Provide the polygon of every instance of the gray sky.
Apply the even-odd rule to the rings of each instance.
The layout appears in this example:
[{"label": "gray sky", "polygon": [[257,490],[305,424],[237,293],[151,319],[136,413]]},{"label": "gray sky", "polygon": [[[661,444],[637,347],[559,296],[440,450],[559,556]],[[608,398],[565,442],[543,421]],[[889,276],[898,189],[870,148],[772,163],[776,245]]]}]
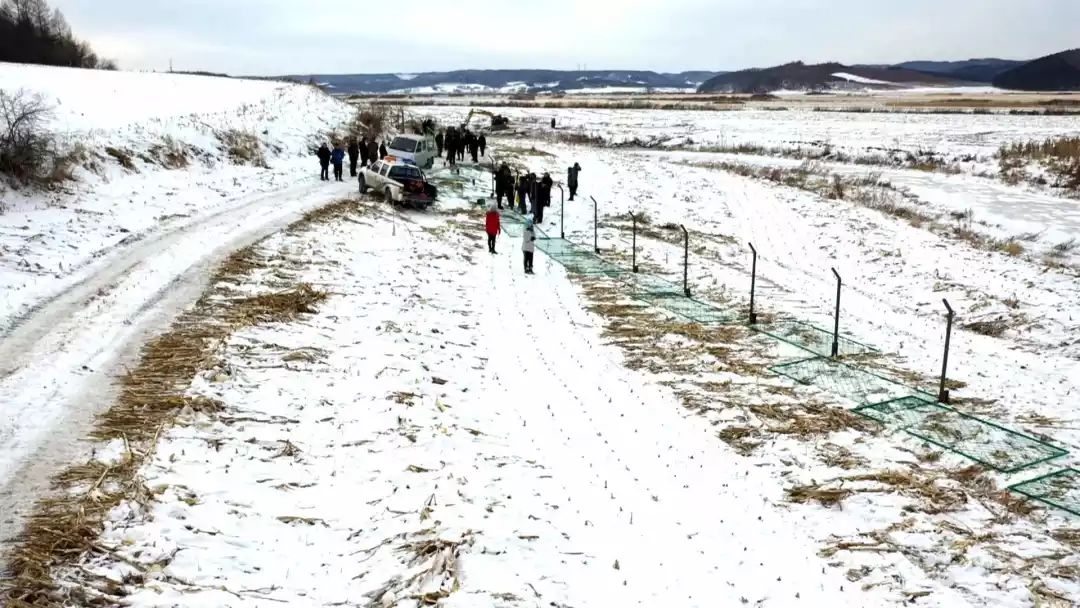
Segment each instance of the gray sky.
[{"label": "gray sky", "polygon": [[1028,59],[1080,46],[1080,0],[421,0],[384,2],[375,0],[51,0],[68,18],[77,35],[90,41],[101,55],[118,60],[124,69],[167,69],[171,57],[177,70],[204,70],[243,74],[413,72],[473,68],[534,68],[573,69],[584,63],[591,69],[651,69],[659,71],[761,67],[800,59],[808,62],[887,63],[920,59],[960,59],[989,56]]}]

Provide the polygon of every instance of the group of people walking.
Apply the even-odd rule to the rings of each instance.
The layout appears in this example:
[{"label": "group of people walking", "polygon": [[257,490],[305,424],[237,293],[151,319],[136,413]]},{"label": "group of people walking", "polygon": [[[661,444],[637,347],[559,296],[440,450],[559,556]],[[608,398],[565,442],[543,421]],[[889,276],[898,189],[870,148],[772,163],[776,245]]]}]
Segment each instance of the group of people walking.
[{"label": "group of people walking", "polygon": [[471,156],[473,164],[479,162],[479,157],[485,156],[487,145],[486,136],[482,133],[478,135],[474,134],[466,127],[459,128],[449,127],[444,131],[440,130],[435,136],[435,140],[438,156],[442,157],[445,149],[447,155],[444,163],[454,167],[458,161],[464,161],[466,152]]},{"label": "group of people walking", "polygon": [[320,147],[317,152],[317,156],[320,162],[322,181],[330,181],[329,168],[333,165],[335,181],[343,181],[344,161],[347,154],[350,164],[350,176],[357,177],[359,167],[366,167],[380,158],[387,156],[387,150],[384,142],[380,143],[374,138],[368,139],[364,136],[358,140],[354,138],[350,139],[347,148],[343,148],[339,142],[335,142],[332,151],[325,142]]},{"label": "group of people walking", "polygon": [[[485,220],[485,229],[488,239],[489,253],[496,254],[497,237],[501,232],[501,217],[500,210],[504,209],[502,198],[506,197],[509,208],[514,209],[516,200],[518,213],[525,215],[522,248],[525,274],[533,274],[533,259],[535,250],[536,226],[543,223],[544,209],[551,204],[551,190],[555,183],[548,172],[538,179],[535,173],[531,172],[518,176],[516,180],[508,164],[504,163],[496,170],[495,179],[496,200],[489,202]],[[567,169],[567,184],[571,195],[570,200],[574,200],[578,187],[578,176],[581,171],[580,164],[576,163]]]}]

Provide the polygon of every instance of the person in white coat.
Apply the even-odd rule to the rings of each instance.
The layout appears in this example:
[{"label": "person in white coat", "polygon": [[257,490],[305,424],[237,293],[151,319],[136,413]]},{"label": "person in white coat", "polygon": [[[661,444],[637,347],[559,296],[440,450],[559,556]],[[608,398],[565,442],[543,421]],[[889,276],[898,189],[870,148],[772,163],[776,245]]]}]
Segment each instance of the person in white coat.
[{"label": "person in white coat", "polygon": [[524,259],[524,268],[526,274],[533,274],[533,260],[535,248],[535,242],[536,238],[535,228],[532,216],[527,216],[523,236],[522,248]]}]

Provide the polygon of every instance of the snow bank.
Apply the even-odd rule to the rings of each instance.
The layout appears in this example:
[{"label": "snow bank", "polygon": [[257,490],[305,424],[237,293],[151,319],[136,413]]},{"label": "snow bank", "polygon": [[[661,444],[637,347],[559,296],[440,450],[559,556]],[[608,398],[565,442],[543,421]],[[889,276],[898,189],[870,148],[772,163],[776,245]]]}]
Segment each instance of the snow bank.
[{"label": "snow bank", "polygon": [[863,77],[856,75],[842,72],[841,72],[831,74],[835,77],[852,82],[864,84],[872,84],[881,85],[898,86],[897,83]]}]

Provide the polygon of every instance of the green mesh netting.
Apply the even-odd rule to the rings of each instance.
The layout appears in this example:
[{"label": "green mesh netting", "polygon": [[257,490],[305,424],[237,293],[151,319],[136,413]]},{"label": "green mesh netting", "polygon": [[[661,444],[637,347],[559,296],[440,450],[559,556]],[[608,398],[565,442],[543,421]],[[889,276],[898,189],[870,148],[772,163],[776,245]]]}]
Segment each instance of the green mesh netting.
[{"label": "green mesh netting", "polygon": [[538,239],[536,242],[537,248],[552,257],[557,258],[575,256],[596,256],[593,252],[582,247],[574,245],[568,241],[561,239],[546,239],[542,240]]},{"label": "green mesh netting", "polygon": [[589,275],[606,275],[611,276],[629,272],[628,269],[622,268],[613,263],[596,256],[595,254],[588,253],[583,255],[573,255],[557,256],[553,258],[560,263],[569,271],[576,274]]},{"label": "green mesh netting", "polygon": [[1072,468],[1068,468],[1010,486],[1012,491],[1048,505],[1065,511],[1080,517],[1080,471]]},{"label": "green mesh netting", "polygon": [[636,297],[643,295],[671,295],[684,296],[684,291],[683,286],[657,276],[634,273],[624,278],[630,292],[631,296]]},{"label": "green mesh netting", "polygon": [[[780,320],[772,323],[756,325],[752,328],[769,336],[820,356],[832,356],[833,332],[797,320]],[[856,355],[877,352],[874,348],[840,335],[838,341],[838,355]]]},{"label": "green mesh netting", "polygon": [[642,293],[640,294],[631,294],[634,298],[670,312],[694,322],[704,324],[723,324],[731,322],[732,314],[728,311],[719,308],[710,304],[686,297],[680,294],[660,293]]},{"label": "green mesh netting", "polygon": [[887,378],[841,363],[822,357],[816,357],[770,367],[770,371],[807,385],[812,385],[862,405],[879,403],[912,395],[915,391]]},{"label": "green mesh netting", "polygon": [[855,409],[857,413],[881,423],[891,430],[900,430],[939,447],[956,453],[1000,472],[1011,473],[1065,455],[1066,451],[1041,440],[958,411],[949,407],[914,397],[908,397]]}]

